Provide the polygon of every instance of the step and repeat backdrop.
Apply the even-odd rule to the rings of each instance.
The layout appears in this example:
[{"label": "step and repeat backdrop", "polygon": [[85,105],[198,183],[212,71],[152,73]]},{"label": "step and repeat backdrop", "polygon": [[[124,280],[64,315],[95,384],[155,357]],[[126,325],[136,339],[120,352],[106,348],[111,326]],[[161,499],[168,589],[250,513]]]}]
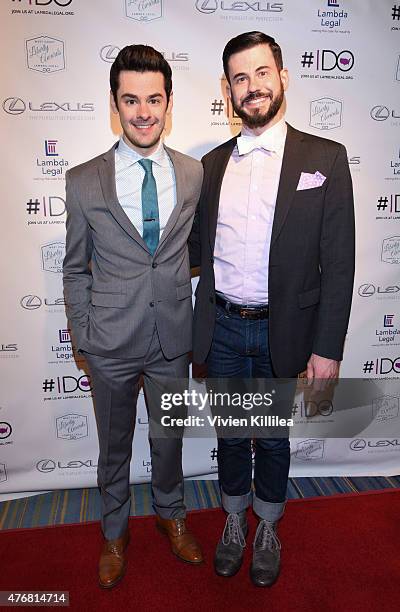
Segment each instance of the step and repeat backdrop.
[{"label": "step and repeat backdrop", "polygon": [[[65,250],[65,170],[108,149],[119,136],[120,126],[110,114],[108,77],[111,64],[121,47],[134,43],[148,43],[163,52],[173,69],[174,110],[165,135],[168,145],[198,158],[240,130],[240,122],[226,99],[221,57],[226,40],[244,31],[261,30],[275,37],[282,46],[285,66],[290,70],[290,84],[287,96],[287,121],[299,129],[342,142],[347,148],[355,192],[357,235],[357,257],[353,307],[342,367],[342,377],[399,380],[399,390],[383,396],[375,409],[380,419],[393,425],[393,435],[370,439],[359,432],[355,438],[335,439],[309,436],[292,440],[292,475],[355,475],[400,473],[399,401],[400,389],[400,2],[389,0],[284,0],[277,2],[257,0],[1,0],[0,17],[3,28],[1,47],[0,111],[3,137],[0,152],[2,194],[0,231],[1,301],[0,338],[0,493],[96,485],[97,441],[90,380],[82,362],[76,361],[65,315],[62,284],[62,263]],[[217,471],[215,439],[185,439],[183,468],[188,477],[212,477]],[[139,402],[131,474],[133,483],[149,480],[151,471],[146,412],[142,395]],[[306,417],[307,405],[298,401],[298,418]],[[331,416],[321,409],[321,418]]]}]

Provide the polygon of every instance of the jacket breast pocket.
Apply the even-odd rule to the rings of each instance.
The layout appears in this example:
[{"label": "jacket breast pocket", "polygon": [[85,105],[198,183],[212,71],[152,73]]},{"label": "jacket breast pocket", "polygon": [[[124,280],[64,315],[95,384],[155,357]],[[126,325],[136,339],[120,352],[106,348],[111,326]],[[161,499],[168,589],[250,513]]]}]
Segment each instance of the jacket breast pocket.
[{"label": "jacket breast pocket", "polygon": [[307,189],[296,190],[296,198],[299,199],[307,199],[311,198],[312,199],[320,197],[323,197],[325,193],[325,185],[321,185],[323,186],[309,188]]}]

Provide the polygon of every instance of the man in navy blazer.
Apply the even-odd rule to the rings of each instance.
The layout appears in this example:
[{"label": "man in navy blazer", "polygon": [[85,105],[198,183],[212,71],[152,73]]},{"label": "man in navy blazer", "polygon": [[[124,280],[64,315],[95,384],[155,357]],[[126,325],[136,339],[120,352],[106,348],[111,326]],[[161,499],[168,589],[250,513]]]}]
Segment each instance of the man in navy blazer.
[{"label": "man in navy blazer", "polygon": [[[291,378],[306,370],[308,379],[328,379],[337,377],[350,313],[354,271],[354,212],[352,186],[345,147],[336,142],[298,131],[285,122],[285,92],[288,86],[288,72],[283,66],[281,49],[274,39],[260,32],[247,32],[227,42],[223,55],[228,97],[244,125],[241,134],[216,148],[203,157],[204,175],[202,191],[190,240],[192,266],[201,265],[201,270],[195,305],[193,358],[196,363],[207,362],[209,378]],[[225,527],[217,548],[214,563],[217,574],[230,577],[240,569],[248,529],[246,511],[250,503],[260,520],[253,544],[253,557],[250,572],[253,583],[258,586],[269,586],[278,578],[280,567],[280,544],[277,534],[277,524],[284,511],[290,459],[290,444],[286,437],[255,440],[254,495],[252,491],[252,457],[251,438],[218,439],[218,465],[223,507],[227,514]]]}]

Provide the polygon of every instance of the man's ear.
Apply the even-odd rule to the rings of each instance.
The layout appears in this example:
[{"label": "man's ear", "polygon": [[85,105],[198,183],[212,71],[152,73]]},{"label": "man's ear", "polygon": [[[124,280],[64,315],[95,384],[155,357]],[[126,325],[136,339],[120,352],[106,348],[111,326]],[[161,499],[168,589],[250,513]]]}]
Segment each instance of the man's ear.
[{"label": "man's ear", "polygon": [[167,108],[167,114],[170,114],[172,112],[173,104],[173,92],[171,91]]},{"label": "man's ear", "polygon": [[110,91],[110,104],[112,111],[114,114],[118,114],[119,113],[118,108],[115,101],[112,91]]},{"label": "man's ear", "polygon": [[285,68],[280,71],[280,76],[282,84],[284,91],[286,91],[289,85],[289,74],[287,69]]},{"label": "man's ear", "polygon": [[229,99],[232,99],[231,88],[229,83],[227,83],[226,86],[226,94]]}]

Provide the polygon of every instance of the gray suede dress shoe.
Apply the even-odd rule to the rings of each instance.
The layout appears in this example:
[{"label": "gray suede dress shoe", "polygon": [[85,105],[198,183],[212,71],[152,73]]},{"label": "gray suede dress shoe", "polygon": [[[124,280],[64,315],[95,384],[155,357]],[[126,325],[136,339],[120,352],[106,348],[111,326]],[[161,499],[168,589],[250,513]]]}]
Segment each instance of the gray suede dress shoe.
[{"label": "gray suede dress shoe", "polygon": [[251,580],[256,586],[265,587],[271,586],[277,580],[280,570],[280,553],[281,545],[276,533],[277,523],[269,522],[265,520],[260,520],[256,533],[253,545],[253,557],[250,572]]},{"label": "gray suede dress shoe", "polygon": [[246,511],[238,513],[232,513],[228,514],[222,537],[217,546],[214,561],[215,572],[220,576],[229,577],[235,575],[239,570],[242,564],[244,549],[246,545],[245,539],[248,532],[248,527]]}]

